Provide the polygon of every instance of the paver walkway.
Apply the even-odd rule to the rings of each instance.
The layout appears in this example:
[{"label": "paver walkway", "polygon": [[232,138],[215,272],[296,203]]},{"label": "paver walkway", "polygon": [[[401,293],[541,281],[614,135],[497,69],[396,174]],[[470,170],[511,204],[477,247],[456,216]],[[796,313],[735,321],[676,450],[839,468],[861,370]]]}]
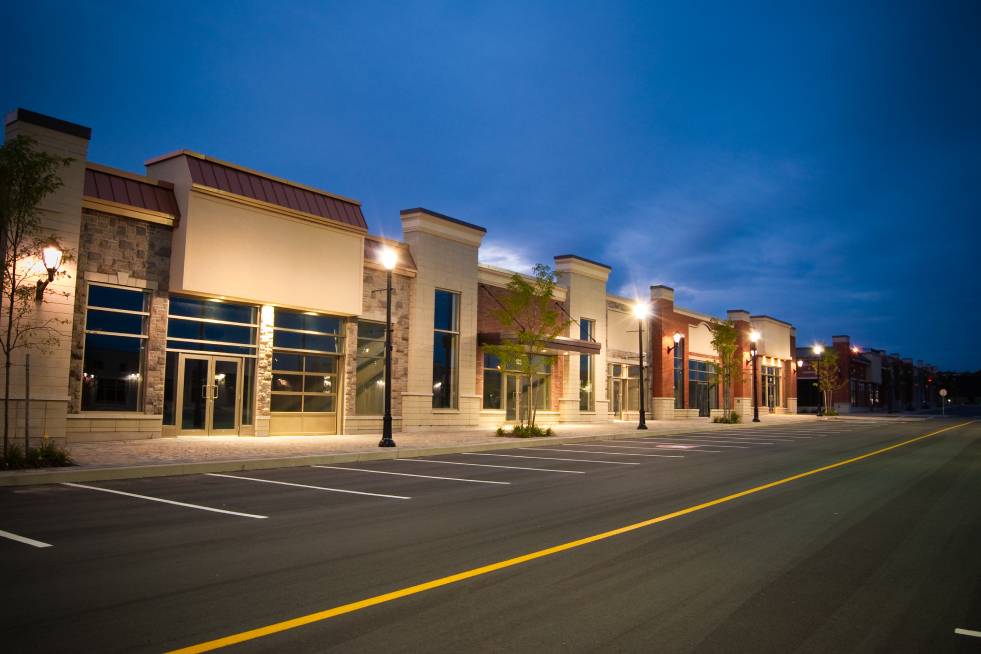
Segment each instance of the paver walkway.
[{"label": "paver walkway", "polygon": [[[290,457],[378,451],[379,434],[353,435],[248,437],[236,436],[192,436],[139,440],[72,444],[69,449],[76,462],[84,467],[106,467]],[[504,439],[496,436],[493,429],[483,428],[459,429],[450,431],[434,429],[395,433],[394,438],[399,448],[449,447],[492,442],[508,442],[521,443],[524,439]],[[553,427],[556,433],[555,439],[637,433],[635,422],[615,422],[594,425],[586,424],[564,424]],[[750,427],[753,423],[734,425],[714,424],[705,419],[649,421],[647,435],[709,429],[731,430]],[[783,424],[816,421],[815,416],[797,415],[762,416],[762,425]],[[533,439],[537,444],[544,439]]]}]

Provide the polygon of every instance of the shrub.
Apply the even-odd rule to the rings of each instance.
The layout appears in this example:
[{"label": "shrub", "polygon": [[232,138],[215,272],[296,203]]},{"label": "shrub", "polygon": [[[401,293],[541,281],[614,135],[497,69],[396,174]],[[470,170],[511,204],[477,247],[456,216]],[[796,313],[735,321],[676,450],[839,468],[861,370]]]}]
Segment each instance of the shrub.
[{"label": "shrub", "polygon": [[713,419],[713,423],[736,424],[741,422],[741,418],[740,414],[735,411],[732,411],[722,416],[718,416]]},{"label": "shrub", "polygon": [[45,438],[38,447],[30,447],[25,454],[22,448],[16,443],[11,444],[5,457],[0,458],[0,469],[14,469],[70,466],[75,465],[67,449],[63,448],[53,441]]},{"label": "shrub", "polygon": [[497,433],[498,436],[506,436],[522,438],[547,437],[555,435],[551,428],[542,429],[541,427],[528,425],[515,425],[509,432],[502,428],[498,428]]}]

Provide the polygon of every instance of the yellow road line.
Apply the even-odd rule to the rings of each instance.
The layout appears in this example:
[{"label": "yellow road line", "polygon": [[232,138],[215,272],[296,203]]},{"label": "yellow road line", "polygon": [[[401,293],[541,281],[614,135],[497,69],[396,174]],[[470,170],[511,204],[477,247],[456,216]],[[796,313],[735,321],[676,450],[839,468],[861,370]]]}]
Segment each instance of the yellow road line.
[{"label": "yellow road line", "polygon": [[210,651],[267,636],[427,591],[514,566],[640,529],[715,506],[797,480],[857,462],[975,422],[970,421],[942,429],[864,454],[725,496],[683,509],[639,522],[502,561],[483,566],[347,604],[175,650],[167,654],[193,654]]}]

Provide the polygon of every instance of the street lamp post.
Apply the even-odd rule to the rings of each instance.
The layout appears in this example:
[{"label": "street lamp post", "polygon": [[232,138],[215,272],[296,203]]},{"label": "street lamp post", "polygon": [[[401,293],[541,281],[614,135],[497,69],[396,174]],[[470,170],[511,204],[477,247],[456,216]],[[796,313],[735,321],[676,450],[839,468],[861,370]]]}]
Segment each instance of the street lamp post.
[{"label": "street lamp post", "polygon": [[381,262],[386,271],[386,308],[385,341],[384,397],[383,435],[378,447],[396,447],[392,434],[391,394],[392,342],[392,319],[391,315],[392,295],[392,272],[397,263],[397,254],[393,249],[385,247],[381,253]]},{"label": "street lamp post", "polygon": [[634,307],[634,315],[638,318],[639,360],[640,367],[639,374],[639,417],[638,430],[647,430],[645,409],[644,362],[644,353],[643,342],[644,324],[649,314],[649,306],[645,303],[638,302]]},{"label": "street lamp post", "polygon": [[819,344],[815,344],[812,348],[813,353],[817,359],[815,363],[815,370],[819,392],[819,403],[817,415],[822,416],[827,408],[825,405],[826,401],[825,394],[821,386],[820,372],[822,368],[819,365],[821,356],[824,350],[823,346]]},{"label": "street lamp post", "polygon": [[759,331],[754,330],[750,331],[752,367],[753,381],[752,385],[753,399],[753,422],[760,422],[759,415],[759,395],[757,386],[758,382],[757,360],[758,354],[758,348],[757,343],[760,337]]}]

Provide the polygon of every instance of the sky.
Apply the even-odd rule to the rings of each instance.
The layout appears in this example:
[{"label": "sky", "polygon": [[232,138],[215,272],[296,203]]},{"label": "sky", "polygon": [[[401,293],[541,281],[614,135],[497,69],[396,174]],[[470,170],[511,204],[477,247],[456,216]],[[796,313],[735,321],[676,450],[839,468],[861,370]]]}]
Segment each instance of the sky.
[{"label": "sky", "polygon": [[652,283],[675,287],[677,305],[719,316],[734,307],[792,322],[802,345],[847,333],[861,347],[882,349],[950,369],[981,369],[981,208],[981,2],[788,3],[626,2],[114,2],[63,3],[42,1],[0,5],[0,111],[22,107],[93,127],[90,160],[140,173],[149,157],[183,147],[360,200],[371,232],[399,238],[399,209],[421,206],[487,227],[481,260],[519,270],[568,252],[611,265],[610,291],[645,298]]}]

